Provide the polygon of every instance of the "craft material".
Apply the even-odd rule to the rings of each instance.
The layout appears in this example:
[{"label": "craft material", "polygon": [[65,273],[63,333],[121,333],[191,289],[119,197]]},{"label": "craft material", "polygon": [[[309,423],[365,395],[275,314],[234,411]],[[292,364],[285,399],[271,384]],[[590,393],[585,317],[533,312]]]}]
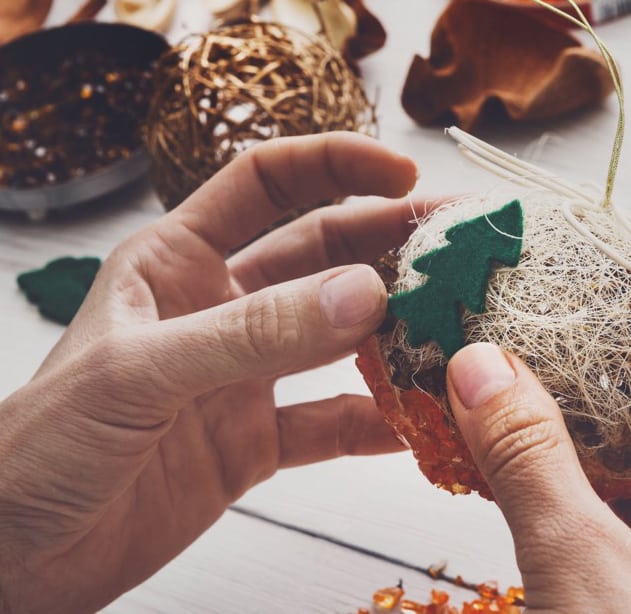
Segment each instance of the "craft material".
[{"label": "craft material", "polygon": [[[577,20],[594,38],[609,68],[620,103],[620,114],[604,194],[594,194],[533,165],[521,161],[454,127],[447,130],[470,158],[508,180],[504,187],[459,199],[457,207],[445,206],[433,212],[419,227],[400,250],[382,259],[378,266],[392,294],[407,293],[427,282],[412,265],[417,259],[444,246],[449,229],[468,220],[484,215],[491,229],[510,239],[488,216],[510,198],[520,198],[524,214],[521,260],[515,268],[497,268],[490,276],[483,314],[462,309],[462,322],[465,342],[490,341],[519,356],[529,365],[560,406],[583,467],[596,492],[605,500],[631,498],[631,283],[631,221],[617,209],[611,199],[624,128],[623,92],[613,58],[579,10]],[[376,337],[369,340],[359,349],[358,365],[388,422],[412,448],[423,472],[433,483],[456,494],[477,490],[483,497],[492,498],[490,490],[475,465],[451,414],[445,388],[446,355],[434,341],[416,347],[404,321],[389,319]]]},{"label": "craft material", "polygon": [[[6,0],[0,3],[0,44],[6,43],[20,36],[37,30],[42,27],[50,11],[54,0]],[[67,23],[79,22],[93,19],[105,5],[108,0],[86,0],[69,19]]]},{"label": "craft material", "polygon": [[98,258],[88,257],[82,258],[64,257],[49,262],[43,268],[22,273],[17,278],[18,285],[30,302],[37,305],[41,314],[46,318],[64,325],[69,324],[80,307],[102,263]]},{"label": "craft material", "polygon": [[291,28],[276,24],[250,21],[220,28],[207,34],[189,37],[161,58],[156,71],[157,90],[150,107],[146,142],[153,161],[153,180],[159,196],[167,209],[175,207],[202,183],[252,145],[279,136],[308,134],[336,130],[351,130],[372,134],[375,128],[374,113],[360,82],[342,58],[322,36],[309,36]]},{"label": "craft material", "polygon": [[[468,609],[464,609],[463,614],[517,614],[521,612],[520,607],[525,605],[524,589],[520,587],[509,587],[505,593],[499,590],[498,584],[493,581],[481,582],[472,582],[459,575],[448,574],[446,562],[424,566],[338,538],[323,532],[284,521],[234,503],[228,508],[232,512],[300,535],[304,535],[375,560],[385,562],[407,572],[420,575],[435,581],[474,593],[476,597],[468,603]],[[432,591],[432,604],[425,606],[404,597],[403,583],[401,579],[397,586],[380,589],[374,593],[372,614],[385,611],[395,614],[461,614],[438,609],[443,606],[448,605],[449,595],[443,590]],[[365,608],[359,608],[358,614],[365,612]],[[511,611],[510,606],[516,608]],[[506,609],[500,610],[500,606]]]},{"label": "craft material", "polygon": [[38,29],[44,22],[50,10],[53,0],[11,0],[0,3],[0,44],[5,43],[19,36]]},{"label": "craft material", "polygon": [[172,23],[175,13],[177,4],[177,0],[115,0],[114,7],[117,18],[120,22],[139,27],[162,32],[166,32]]},{"label": "craft material", "polygon": [[[313,35],[322,34],[358,72],[356,61],[382,48],[386,39],[386,33],[379,19],[365,7],[364,0],[270,0],[268,4],[271,17],[277,23],[295,28],[307,34]],[[259,14],[259,5],[264,3],[254,0],[206,0],[215,18],[227,23],[241,19],[249,19]]]},{"label": "craft material", "polygon": [[[578,0],[576,3],[584,12],[588,20],[595,25],[624,15],[631,12],[631,0]],[[544,8],[534,5],[532,0],[488,0],[497,3],[515,7],[521,10],[530,12],[544,18],[550,18],[550,12]],[[550,4],[567,13],[572,11],[572,5],[566,0],[550,0]],[[560,25],[568,26],[568,21],[561,18],[557,18],[553,21]]]},{"label": "craft material", "polygon": [[164,38],[141,29],[117,24],[81,23],[41,31],[18,39],[0,49],[0,142],[0,208],[10,209],[49,208],[64,206],[99,195],[116,188],[146,171],[148,163],[138,159],[142,151],[141,131],[149,104],[153,66],[156,59],[168,46]]},{"label": "craft material", "polygon": [[388,312],[406,322],[408,343],[414,347],[419,347],[431,339],[435,340],[448,359],[465,344],[460,319],[460,304],[475,314],[484,313],[486,305],[486,287],[491,271],[492,262],[501,263],[511,267],[517,266],[520,257],[523,226],[523,216],[519,201],[513,201],[499,210],[458,224],[446,230],[444,235],[449,244],[426,252],[412,262],[412,269],[429,277],[423,285],[394,295],[390,298]]},{"label": "craft material", "polygon": [[357,32],[357,16],[354,10],[343,0],[323,0],[317,3],[310,0],[270,0],[270,9],[272,17],[275,21],[313,35],[323,33],[337,51],[343,52],[347,42]]},{"label": "craft material", "polygon": [[107,4],[107,0],[85,0],[85,2],[70,18],[66,23],[74,23],[86,21],[94,19],[105,6]]},{"label": "craft material", "polygon": [[[450,597],[447,591],[432,589],[430,603],[423,604],[407,597],[401,581],[397,586],[383,588],[374,592],[372,602],[374,614],[390,612],[394,614],[520,614],[525,603],[523,588],[511,587],[503,595],[494,584],[482,584],[477,587],[479,597],[471,601],[465,602],[461,609],[450,603]],[[371,614],[371,610],[359,608],[356,614]]]},{"label": "craft material", "polygon": [[606,98],[614,90],[606,62],[597,51],[586,48],[571,34],[533,16],[487,0],[468,0],[450,3],[437,21],[432,32],[430,57],[426,59],[416,54],[408,71],[401,99],[405,111],[420,125],[456,125],[470,132],[481,123],[508,119],[521,122],[555,118],[572,111],[594,105]]},{"label": "craft material", "polygon": [[371,12],[366,7],[363,0],[346,0],[346,3],[354,10],[357,20],[356,34],[348,39],[344,51],[344,56],[351,65],[355,65],[357,61],[379,50],[385,45],[387,34],[379,19]]},{"label": "craft material", "polygon": [[240,19],[249,18],[254,14],[258,12],[258,2],[255,0],[206,0],[206,4],[215,19],[219,20],[226,23]]}]

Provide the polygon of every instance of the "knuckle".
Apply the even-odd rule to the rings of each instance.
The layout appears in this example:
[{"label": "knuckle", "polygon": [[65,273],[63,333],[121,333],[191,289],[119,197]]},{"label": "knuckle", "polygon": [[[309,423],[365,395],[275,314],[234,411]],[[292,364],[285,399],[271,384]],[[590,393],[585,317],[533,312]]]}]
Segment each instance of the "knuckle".
[{"label": "knuckle", "polygon": [[362,418],[363,414],[357,411],[356,396],[351,394],[342,394],[336,397],[337,417],[337,427],[336,452],[338,456],[349,455],[354,455],[366,429],[365,421]]},{"label": "knuckle", "polygon": [[264,143],[252,149],[250,156],[250,160],[255,175],[263,189],[266,196],[270,204],[283,213],[293,208],[296,204],[291,193],[278,178],[273,169],[270,169],[266,161],[267,157],[265,154],[269,148],[279,148],[279,143],[271,141],[268,143]]},{"label": "knuckle", "polygon": [[294,296],[271,292],[264,296],[254,297],[247,302],[243,322],[244,339],[254,359],[263,360],[271,353],[290,351],[299,344],[303,336],[298,310],[298,306]]},{"label": "knuckle", "polygon": [[547,462],[550,451],[560,444],[557,425],[553,419],[542,412],[534,411],[526,404],[519,399],[506,405],[492,415],[485,426],[481,444],[482,452],[481,464],[490,480],[501,477],[501,474],[508,474],[514,478],[526,470],[530,470]]},{"label": "knuckle", "polygon": [[324,168],[330,184],[338,196],[347,193],[350,189],[349,175],[353,173],[354,169],[352,164],[347,165],[345,174],[338,171],[338,166],[335,153],[337,150],[334,146],[335,141],[328,137],[324,142],[323,158],[324,164]]}]

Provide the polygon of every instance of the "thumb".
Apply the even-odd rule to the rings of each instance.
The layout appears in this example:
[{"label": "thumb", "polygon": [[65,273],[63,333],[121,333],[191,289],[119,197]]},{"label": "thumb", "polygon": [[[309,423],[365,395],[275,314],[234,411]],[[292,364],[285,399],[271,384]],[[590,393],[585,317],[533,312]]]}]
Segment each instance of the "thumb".
[{"label": "thumb", "polygon": [[453,357],[448,365],[447,380],[450,403],[459,427],[477,465],[487,481],[511,529],[517,549],[525,538],[531,546],[535,537],[549,529],[556,532],[565,530],[564,526],[559,527],[557,521],[568,524],[565,519],[582,515],[576,513],[602,503],[591,487],[581,467],[558,405],[523,362],[487,342],[466,346]]},{"label": "thumb", "polygon": [[[596,495],[583,472],[559,408],[534,375],[520,360],[491,344],[479,343],[462,348],[450,361],[447,371],[447,384],[450,403],[456,420],[478,467],[486,479],[507,521],[515,543],[517,562],[523,577],[529,611],[565,612],[626,611],[618,607],[631,597],[628,581],[631,560],[629,554],[630,536],[627,528]],[[616,603],[615,607],[602,606],[606,603]]]}]

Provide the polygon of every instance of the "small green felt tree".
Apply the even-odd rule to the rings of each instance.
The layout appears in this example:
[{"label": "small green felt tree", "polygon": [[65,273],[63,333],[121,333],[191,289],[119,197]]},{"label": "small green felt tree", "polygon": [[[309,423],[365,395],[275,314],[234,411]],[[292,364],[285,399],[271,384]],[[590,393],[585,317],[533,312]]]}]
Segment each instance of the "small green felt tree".
[{"label": "small green felt tree", "polygon": [[424,284],[412,290],[392,296],[389,300],[389,312],[395,316],[406,321],[408,326],[407,338],[411,346],[418,347],[432,338],[449,358],[465,344],[461,321],[461,305],[475,313],[482,313],[485,309],[487,285],[494,261],[513,267],[518,264],[521,252],[523,227],[523,213],[519,201],[515,200],[495,212],[460,223],[448,229],[444,235],[449,245],[434,250],[416,259],[413,263],[414,270],[427,275],[428,279]]},{"label": "small green felt tree", "polygon": [[92,257],[79,258],[63,257],[47,263],[44,268],[21,273],[17,278],[18,287],[26,294],[29,301],[38,305],[40,313],[45,317],[61,324],[69,324],[81,305],[101,265],[100,259]]}]

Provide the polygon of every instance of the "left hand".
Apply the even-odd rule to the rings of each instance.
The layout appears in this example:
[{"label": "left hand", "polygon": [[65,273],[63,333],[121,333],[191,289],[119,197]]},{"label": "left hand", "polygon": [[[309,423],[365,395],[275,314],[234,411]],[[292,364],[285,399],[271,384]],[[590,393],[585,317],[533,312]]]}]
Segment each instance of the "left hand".
[{"label": "left hand", "polygon": [[351,194],[403,195],[416,183],[415,163],[391,152],[372,139],[349,133],[274,140],[246,151],[173,211],[120,245],[105,262],[81,310],[31,382],[0,404],[0,611],[3,598],[9,611],[59,612],[96,610],[154,573],[201,534],[246,490],[281,469],[347,454],[371,454],[401,449],[369,399],[352,395],[277,409],[272,388],[278,376],[326,362],[350,351],[377,327],[385,314],[386,292],[376,273],[368,266],[348,263],[369,262],[387,248],[402,243],[411,230],[409,205],[403,202],[321,208],[271,233],[226,259],[227,252],[245,243],[293,207]]}]

